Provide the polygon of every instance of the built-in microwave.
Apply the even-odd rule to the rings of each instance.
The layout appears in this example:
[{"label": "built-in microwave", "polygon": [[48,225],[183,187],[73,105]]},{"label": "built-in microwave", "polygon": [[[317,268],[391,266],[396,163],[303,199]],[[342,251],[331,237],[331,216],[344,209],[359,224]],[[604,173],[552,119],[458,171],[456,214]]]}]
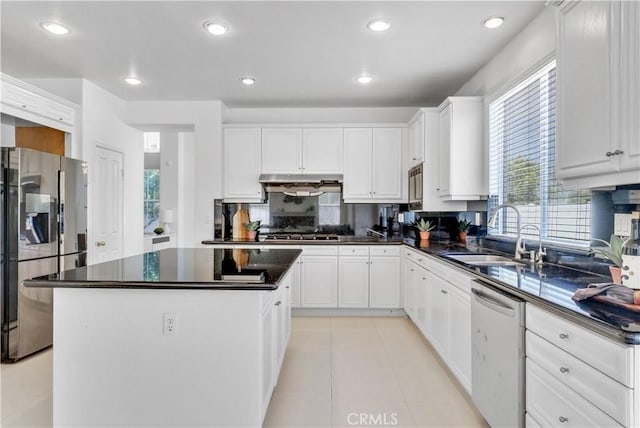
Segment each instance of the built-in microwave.
[{"label": "built-in microwave", "polygon": [[409,182],[408,184],[409,194],[409,198],[408,202],[409,206],[409,210],[416,211],[421,211],[423,208],[423,163],[420,164],[413,167],[409,170],[408,177]]}]

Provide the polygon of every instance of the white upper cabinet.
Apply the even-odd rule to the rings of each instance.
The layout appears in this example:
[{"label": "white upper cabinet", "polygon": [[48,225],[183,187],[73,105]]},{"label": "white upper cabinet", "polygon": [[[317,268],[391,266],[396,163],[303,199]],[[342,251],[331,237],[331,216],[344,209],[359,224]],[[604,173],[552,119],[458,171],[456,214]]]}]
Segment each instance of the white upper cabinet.
[{"label": "white upper cabinet", "polygon": [[262,173],[273,174],[342,174],[342,149],[343,145],[342,128],[263,128],[262,133],[262,154],[261,167]]},{"label": "white upper cabinet", "polygon": [[2,95],[0,105],[0,111],[7,114],[67,132],[73,133],[75,121],[75,109],[74,105],[52,94],[48,93],[26,83],[6,75],[2,74],[0,84],[0,92]]},{"label": "white upper cabinet", "polygon": [[410,122],[409,127],[409,143],[407,164],[411,167],[419,164],[424,161],[425,149],[425,120],[424,115],[421,110]]},{"label": "white upper cabinet", "polygon": [[[424,156],[422,192],[423,193],[422,206],[416,211],[466,211],[467,207],[466,201],[443,200],[440,195],[440,171],[442,167],[440,157],[440,133],[439,135],[440,119],[439,110],[436,108],[423,108],[418,112],[413,124],[420,123],[419,129],[421,133],[420,137],[424,143],[420,146],[424,147]],[[474,161],[470,159],[466,159],[454,166],[454,168]],[[417,134],[414,134],[410,132],[413,138],[418,138]],[[443,167],[448,170],[450,167]]]},{"label": "white upper cabinet", "polygon": [[223,147],[224,157],[224,201],[235,202],[233,201],[249,202],[260,201],[264,199],[263,189],[258,180],[260,172],[260,128],[226,128],[224,132],[224,143]]},{"label": "white upper cabinet", "polygon": [[296,128],[262,128],[262,148],[261,167],[262,173],[286,174],[298,174],[302,173],[302,129]]},{"label": "white upper cabinet", "polygon": [[639,81],[639,13],[640,7],[637,2],[619,1],[568,1],[559,6],[557,14],[557,65],[558,93],[556,171],[557,178],[562,179],[564,188],[587,188],[640,182],[640,133],[638,100],[640,96]]},{"label": "white upper cabinet", "polygon": [[344,132],[344,182],[343,197],[346,202],[398,202],[402,200],[402,128],[346,128]]},{"label": "white upper cabinet", "polygon": [[343,170],[343,130],[340,128],[303,128],[302,149],[302,171],[306,174],[342,174]]},{"label": "white upper cabinet", "polygon": [[485,199],[488,192],[485,185],[484,166],[483,97],[449,97],[440,106],[439,137],[440,197],[444,200],[456,200],[461,201]]}]

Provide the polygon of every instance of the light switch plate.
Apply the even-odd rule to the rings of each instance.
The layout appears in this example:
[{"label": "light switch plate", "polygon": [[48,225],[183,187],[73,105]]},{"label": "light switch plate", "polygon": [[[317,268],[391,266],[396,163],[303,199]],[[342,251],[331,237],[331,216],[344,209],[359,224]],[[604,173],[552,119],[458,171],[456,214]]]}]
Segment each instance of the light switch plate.
[{"label": "light switch plate", "polygon": [[619,236],[630,237],[631,221],[631,214],[621,213],[615,213],[614,216],[614,234]]}]

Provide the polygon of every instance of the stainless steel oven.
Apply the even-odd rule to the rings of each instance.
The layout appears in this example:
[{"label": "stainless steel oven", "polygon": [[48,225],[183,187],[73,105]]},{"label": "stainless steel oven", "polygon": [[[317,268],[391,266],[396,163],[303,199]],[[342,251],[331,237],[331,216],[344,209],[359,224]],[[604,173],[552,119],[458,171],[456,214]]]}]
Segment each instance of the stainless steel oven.
[{"label": "stainless steel oven", "polygon": [[413,167],[409,170],[408,177],[409,182],[408,184],[409,194],[409,198],[408,202],[410,210],[415,211],[423,211],[423,165],[422,163]]}]

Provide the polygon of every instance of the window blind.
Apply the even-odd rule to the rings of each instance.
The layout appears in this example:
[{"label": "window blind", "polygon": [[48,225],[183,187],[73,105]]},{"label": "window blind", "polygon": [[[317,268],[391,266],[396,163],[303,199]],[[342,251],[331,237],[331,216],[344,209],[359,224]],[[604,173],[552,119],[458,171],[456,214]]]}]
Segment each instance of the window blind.
[{"label": "window blind", "polygon": [[144,153],[160,153],[160,132],[143,132],[144,146]]},{"label": "window blind", "polygon": [[[542,239],[567,244],[587,244],[590,238],[590,191],[565,191],[555,178],[555,151],[556,135],[555,131],[556,111],[556,65],[553,61],[491,103],[489,107],[489,132],[490,146],[489,177],[489,216],[498,205],[508,203],[516,206],[521,214],[521,222],[540,226]],[[512,210],[501,210],[495,229],[489,229],[491,235],[517,236],[516,216]],[[522,230],[522,235],[538,236],[536,230],[529,228]]]}]

